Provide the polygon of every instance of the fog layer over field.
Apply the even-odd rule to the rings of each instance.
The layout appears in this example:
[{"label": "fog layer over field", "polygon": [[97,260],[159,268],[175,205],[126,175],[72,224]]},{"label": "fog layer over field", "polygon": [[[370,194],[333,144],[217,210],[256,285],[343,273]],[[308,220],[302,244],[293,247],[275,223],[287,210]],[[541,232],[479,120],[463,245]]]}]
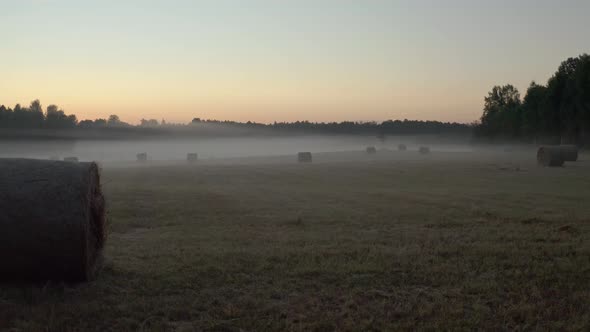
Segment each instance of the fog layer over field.
[{"label": "fog layer over field", "polygon": [[408,150],[417,150],[419,146],[424,145],[430,146],[434,151],[449,152],[468,152],[472,150],[471,146],[466,143],[441,143],[441,138],[424,136],[416,137],[405,136],[397,137],[388,137],[384,142],[372,136],[297,136],[293,137],[199,138],[189,139],[149,140],[44,140],[10,141],[0,141],[0,158],[32,158],[47,159],[51,157],[59,157],[76,156],[82,161],[92,160],[106,162],[132,161],[136,160],[136,154],[146,152],[149,160],[169,161],[174,160],[185,160],[187,153],[198,153],[200,159],[216,159],[292,155],[302,151],[308,151],[313,153],[326,152],[360,151],[369,146],[374,146],[378,149],[385,149],[396,150],[399,143],[408,145]]}]

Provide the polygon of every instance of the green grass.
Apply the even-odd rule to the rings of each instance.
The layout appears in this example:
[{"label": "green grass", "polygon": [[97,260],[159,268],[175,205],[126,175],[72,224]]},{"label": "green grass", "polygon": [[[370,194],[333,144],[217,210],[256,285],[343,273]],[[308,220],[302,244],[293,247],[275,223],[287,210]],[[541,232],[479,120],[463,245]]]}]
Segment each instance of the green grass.
[{"label": "green grass", "polygon": [[103,175],[110,224],[105,267],[95,282],[79,285],[0,285],[0,328],[37,331],[114,330],[189,330],[236,331],[285,330],[290,331],[436,329],[519,329],[582,330],[590,324],[590,163],[582,162],[557,169],[541,168],[515,154],[471,156],[467,154],[436,156],[427,157],[337,161],[314,156],[314,163],[305,165],[289,162],[210,163],[124,168],[105,167]]}]

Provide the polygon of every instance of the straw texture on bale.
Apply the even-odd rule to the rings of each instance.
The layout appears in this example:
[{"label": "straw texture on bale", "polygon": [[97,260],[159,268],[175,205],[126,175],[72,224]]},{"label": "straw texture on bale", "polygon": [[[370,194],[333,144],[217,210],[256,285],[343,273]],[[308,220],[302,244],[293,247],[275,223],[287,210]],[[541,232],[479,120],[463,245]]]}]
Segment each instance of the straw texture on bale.
[{"label": "straw texture on bale", "polygon": [[398,146],[398,150],[401,151],[405,151],[407,150],[407,146],[404,144],[399,144]]},{"label": "straw texture on bale", "polygon": [[148,161],[147,160],[147,153],[138,153],[136,157],[137,157],[137,161],[142,162]]},{"label": "straw texture on bale", "polygon": [[105,204],[100,185],[99,169],[95,163],[74,163],[59,161],[19,159],[0,159],[0,228],[0,279],[9,281],[54,280],[73,282],[87,281],[93,279],[102,263],[102,252],[105,240]]},{"label": "straw texture on bale", "polygon": [[190,162],[196,162],[198,159],[198,154],[196,153],[188,153],[187,156],[187,161]]},{"label": "straw texture on bale", "polygon": [[301,162],[312,162],[312,156],[311,152],[299,152],[298,155],[298,161]]},{"label": "straw texture on bale", "polygon": [[430,152],[430,148],[428,147],[423,146],[419,148],[419,153],[424,154],[429,154]]},{"label": "straw texture on bale", "polygon": [[539,165],[549,167],[558,167],[563,166],[565,161],[564,156],[564,152],[562,148],[558,146],[543,146],[538,149],[537,154],[537,161]]},{"label": "straw texture on bale", "polygon": [[560,146],[563,155],[564,161],[577,161],[578,159],[578,147],[575,145],[562,145]]},{"label": "straw texture on bale", "polygon": [[76,157],[66,157],[65,156],[64,161],[69,162],[78,162],[78,158]]},{"label": "straw texture on bale", "polygon": [[366,153],[369,154],[376,154],[377,152],[376,148],[373,146],[368,147],[366,149]]}]

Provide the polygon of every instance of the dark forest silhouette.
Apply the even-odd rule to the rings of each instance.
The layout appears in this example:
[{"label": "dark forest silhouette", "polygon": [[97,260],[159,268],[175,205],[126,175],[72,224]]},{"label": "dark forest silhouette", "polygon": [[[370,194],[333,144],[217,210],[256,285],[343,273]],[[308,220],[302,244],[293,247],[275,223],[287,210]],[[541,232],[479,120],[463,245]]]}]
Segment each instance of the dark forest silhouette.
[{"label": "dark forest silhouette", "polygon": [[519,91],[513,85],[495,86],[485,99],[484,109],[480,124],[476,126],[474,132],[477,137],[495,140],[518,140],[531,143],[563,143],[586,144],[590,143],[590,57],[587,53],[575,58],[570,58],[562,62],[555,74],[549,79],[546,85],[542,85],[532,82],[527,90],[525,97],[521,100]]},{"label": "dark forest silhouette", "polygon": [[240,129],[233,134],[249,132],[274,133],[336,134],[352,134],[375,135],[383,138],[387,135],[410,135],[433,134],[470,135],[473,126],[467,124],[432,121],[400,120],[390,120],[379,123],[375,122],[332,122],[328,123],[303,121],[289,122],[277,122],[270,124],[247,122],[224,121],[195,118],[188,124],[174,124],[154,119],[142,119],[138,125],[131,125],[122,121],[117,115],[112,115],[105,119],[88,120],[78,121],[76,115],[68,115],[55,105],[49,105],[44,113],[39,100],[34,100],[27,108],[17,104],[13,109],[0,105],[0,128],[10,129],[11,136],[23,136],[33,132],[38,136],[43,136],[43,132],[59,130],[61,133],[86,131],[101,132],[106,136],[113,133],[121,135],[127,134],[155,135],[176,134],[181,133],[186,135],[197,134],[215,135],[215,128],[225,128],[223,135],[231,135],[231,129]]}]

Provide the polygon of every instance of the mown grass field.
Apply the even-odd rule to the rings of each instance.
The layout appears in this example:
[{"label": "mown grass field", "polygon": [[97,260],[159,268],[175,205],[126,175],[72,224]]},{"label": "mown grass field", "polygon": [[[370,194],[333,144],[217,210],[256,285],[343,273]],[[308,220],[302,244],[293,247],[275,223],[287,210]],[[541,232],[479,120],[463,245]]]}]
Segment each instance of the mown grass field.
[{"label": "mown grass field", "polygon": [[583,160],[560,169],[537,168],[533,154],[511,153],[406,155],[382,152],[372,159],[363,154],[342,157],[316,156],[313,164],[296,164],[291,158],[254,161],[118,167],[103,165],[103,183],[109,206],[109,233],[105,267],[96,282],[80,285],[0,285],[0,329],[19,331],[76,331],[80,330],[149,331],[262,331],[266,330],[295,331],[434,329],[585,330],[590,327],[590,164]]}]

